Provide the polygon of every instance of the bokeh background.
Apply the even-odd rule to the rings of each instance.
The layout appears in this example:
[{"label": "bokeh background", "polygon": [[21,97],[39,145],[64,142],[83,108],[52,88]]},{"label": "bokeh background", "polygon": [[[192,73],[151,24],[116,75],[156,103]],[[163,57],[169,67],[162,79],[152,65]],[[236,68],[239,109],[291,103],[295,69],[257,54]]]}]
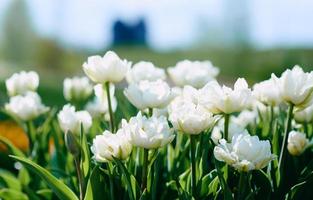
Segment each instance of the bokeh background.
[{"label": "bokeh background", "polygon": [[39,90],[46,104],[51,105],[56,104],[61,106],[64,102],[62,95],[62,84],[64,77],[82,74],[82,63],[91,55],[98,54],[102,55],[109,49],[113,49],[122,57],[134,62],[141,60],[151,61],[159,67],[173,66],[178,61],[183,59],[200,60],[210,60],[221,69],[219,80],[226,83],[232,82],[238,77],[245,77],[251,85],[257,81],[268,78],[272,72],[278,74],[296,64],[300,64],[305,70],[312,70],[313,60],[313,1],[305,0],[186,0],[88,0],[0,0],[0,61],[1,101],[5,102],[6,93],[3,81],[13,73],[22,70],[35,70],[41,75],[41,85]]}]

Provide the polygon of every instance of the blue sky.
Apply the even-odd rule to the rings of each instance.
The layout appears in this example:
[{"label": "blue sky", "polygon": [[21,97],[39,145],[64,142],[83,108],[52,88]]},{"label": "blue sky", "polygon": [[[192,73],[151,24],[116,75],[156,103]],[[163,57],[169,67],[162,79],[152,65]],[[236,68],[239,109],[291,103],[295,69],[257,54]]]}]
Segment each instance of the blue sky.
[{"label": "blue sky", "polygon": [[[69,45],[97,49],[107,45],[111,40],[111,27],[113,19],[120,18],[132,24],[139,17],[144,16],[148,23],[149,44],[156,49],[186,48],[197,42],[200,38],[205,36],[207,31],[213,35],[213,40],[224,42],[231,38],[237,30],[236,27],[241,26],[246,27],[248,36],[256,47],[263,48],[268,48],[280,46],[292,46],[309,47],[313,46],[313,30],[312,26],[313,16],[313,1],[307,0],[230,0],[162,0],[155,1],[151,0],[58,0],[26,0],[29,7],[31,16],[36,29],[42,36],[56,38]],[[0,0],[0,21],[7,6],[13,0]],[[245,16],[245,24],[241,23],[240,17]]]}]

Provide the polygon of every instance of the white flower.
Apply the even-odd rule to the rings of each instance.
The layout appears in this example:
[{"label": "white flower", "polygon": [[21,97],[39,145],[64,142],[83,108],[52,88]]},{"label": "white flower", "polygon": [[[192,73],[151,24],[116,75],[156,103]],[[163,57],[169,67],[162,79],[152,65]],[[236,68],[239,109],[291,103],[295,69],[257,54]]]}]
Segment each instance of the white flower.
[{"label": "white flower", "polygon": [[272,76],[276,83],[278,88],[279,88],[280,95],[285,102],[293,104],[298,107],[304,108],[305,107],[309,104],[312,99],[313,85],[313,72],[307,73],[305,73],[302,69],[302,68],[297,65],[291,69],[293,70],[288,69],[284,72],[283,73],[280,78],[277,78],[273,73]]},{"label": "white flower", "polygon": [[98,162],[106,162],[113,161],[113,157],[118,158],[116,159],[124,160],[128,158],[131,153],[132,149],[132,145],[130,144],[126,135],[125,130],[121,129],[119,129],[116,134],[112,134],[111,132],[107,131],[105,131],[102,135],[98,135],[93,139],[93,143],[91,147],[91,150],[94,155],[93,158]]},{"label": "white flower", "polygon": [[[94,86],[95,95],[96,97],[92,103],[87,104],[86,108],[91,111],[95,114],[98,113],[102,115],[103,114],[105,114],[105,118],[109,117],[108,100],[108,95],[106,91],[101,84],[96,84],[98,85]],[[117,100],[115,96],[115,88],[114,84],[110,84],[109,88],[110,92],[110,97],[111,101],[112,111],[115,112],[117,108]]]},{"label": "white flower", "polygon": [[113,83],[122,81],[130,67],[131,64],[129,63],[125,60],[121,60],[114,52],[110,51],[108,51],[103,57],[99,56],[92,56],[88,58],[88,61],[83,64],[83,69],[87,76],[94,82],[103,84],[107,82],[111,82]]},{"label": "white flower", "polygon": [[126,76],[127,82],[130,83],[137,83],[143,80],[154,81],[158,80],[159,79],[165,80],[166,78],[165,70],[160,68],[155,67],[152,62],[150,62],[141,61],[137,63],[133,65],[133,66],[128,72]]},{"label": "white flower", "polygon": [[297,122],[304,123],[308,123],[313,122],[313,104],[311,104],[311,105],[302,110],[301,110],[294,112],[294,118]]},{"label": "white flower", "polygon": [[196,96],[189,95],[194,94],[198,91],[195,91],[191,88],[185,87],[183,92],[181,96],[175,98],[168,107],[169,115],[169,119],[176,130],[180,131],[186,134],[199,134],[204,131],[212,127],[216,121],[216,119],[211,112],[207,111],[204,107],[198,104]]},{"label": "white flower", "polygon": [[16,96],[10,98],[10,102],[5,105],[5,109],[10,113],[11,113],[16,116],[22,120],[26,121],[34,119],[41,115],[49,110],[49,108],[43,105],[41,101],[40,97],[37,93],[28,91],[24,95],[20,95]]},{"label": "white flower", "polygon": [[156,81],[141,81],[137,84],[132,83],[124,90],[124,94],[131,103],[137,108],[142,110],[148,108],[162,108],[168,105],[168,103],[172,100],[173,96],[171,89],[167,83],[160,79]]},{"label": "white flower", "polygon": [[209,110],[214,114],[218,114],[223,113],[230,114],[234,112],[238,112],[250,107],[252,103],[253,98],[252,97],[251,91],[248,87],[247,82],[243,78],[239,78],[236,82],[233,90],[230,88],[225,86],[221,87],[216,81],[211,81],[200,90],[199,100],[201,104],[202,104]]},{"label": "white flower", "polygon": [[[247,129],[246,131],[245,126],[243,126],[233,121],[233,118],[230,118],[230,120],[228,132],[228,136],[227,141],[231,141],[233,137],[234,136],[240,134],[248,134]],[[224,127],[224,118],[223,118],[219,120],[218,125],[214,127],[211,134],[211,138],[215,144],[218,144],[218,141],[223,138],[222,135],[223,137]]]},{"label": "white flower", "polygon": [[257,111],[253,110],[243,110],[239,115],[233,118],[232,117],[232,121],[237,124],[238,124],[243,127],[247,127],[249,125],[255,125],[258,117],[258,115]]},{"label": "white flower", "polygon": [[68,104],[63,107],[63,109],[59,112],[58,116],[58,120],[61,128],[63,132],[71,131],[71,132],[75,134],[79,134],[80,133],[81,125],[83,126],[84,132],[84,133],[88,133],[89,130],[92,124],[92,119],[90,115],[87,111],[75,111],[75,107],[70,105],[71,104]]},{"label": "white flower", "polygon": [[267,166],[271,160],[275,159],[275,155],[271,154],[271,148],[270,144],[268,140],[264,141],[259,140],[258,136],[251,136],[248,134],[242,134],[238,135],[235,135],[232,140],[231,143],[227,143],[225,139],[219,141],[220,144],[214,148],[214,155],[217,160],[225,162],[229,165],[233,166],[236,170],[246,172],[252,170],[258,170],[263,168]]},{"label": "white flower", "polygon": [[303,153],[307,146],[308,146],[309,140],[307,139],[305,134],[300,132],[295,131],[291,131],[289,134],[288,138],[288,142],[287,147],[288,150],[291,155],[297,156]]},{"label": "white flower", "polygon": [[162,147],[173,141],[175,136],[169,126],[166,117],[162,116],[158,117],[153,116],[149,118],[142,116],[141,112],[139,112],[136,117],[131,118],[128,124],[124,119],[122,122],[122,127],[129,131],[129,139],[131,144],[135,146],[140,147],[147,149],[154,149]]},{"label": "white flower", "polygon": [[6,84],[7,91],[9,96],[21,95],[26,93],[28,91],[36,91],[39,85],[39,77],[37,73],[33,71],[28,72],[22,71],[21,72],[13,74],[10,78],[6,80],[5,84]]},{"label": "white flower", "polygon": [[282,99],[279,92],[279,89],[276,84],[273,78],[273,77],[268,80],[255,84],[253,88],[253,96],[257,98],[256,99],[263,103],[263,104],[271,106],[277,106],[281,103]]},{"label": "white flower", "polygon": [[81,101],[85,100],[91,95],[93,88],[93,87],[88,78],[86,77],[74,77],[72,78],[66,78],[63,83],[63,92],[64,96],[67,101]]},{"label": "white flower", "polygon": [[169,67],[167,70],[169,75],[172,80],[177,86],[182,87],[186,85],[190,85],[196,88],[200,88],[210,81],[215,79],[215,78],[219,73],[219,69],[213,66],[211,62],[209,61],[194,61],[185,60],[178,62],[175,67]]}]

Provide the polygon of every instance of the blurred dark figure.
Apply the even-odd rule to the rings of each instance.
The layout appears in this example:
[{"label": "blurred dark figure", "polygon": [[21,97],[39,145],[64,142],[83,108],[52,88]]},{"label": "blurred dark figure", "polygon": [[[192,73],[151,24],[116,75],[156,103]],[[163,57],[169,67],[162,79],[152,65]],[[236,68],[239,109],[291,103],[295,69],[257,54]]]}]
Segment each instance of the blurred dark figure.
[{"label": "blurred dark figure", "polygon": [[132,25],[130,25],[118,19],[115,23],[114,21],[113,30],[113,44],[114,46],[119,45],[141,45],[145,46],[146,44],[146,23],[144,19],[140,19],[136,24]]}]

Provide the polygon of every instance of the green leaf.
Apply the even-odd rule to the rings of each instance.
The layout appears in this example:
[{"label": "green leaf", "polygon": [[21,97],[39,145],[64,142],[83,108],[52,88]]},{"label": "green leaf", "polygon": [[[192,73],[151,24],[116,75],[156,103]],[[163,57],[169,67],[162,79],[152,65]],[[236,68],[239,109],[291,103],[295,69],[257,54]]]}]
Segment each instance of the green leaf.
[{"label": "green leaf", "polygon": [[19,191],[17,191],[13,189],[12,189],[5,188],[0,190],[0,199],[7,200],[28,200],[28,196],[23,193]]},{"label": "green leaf", "polygon": [[81,136],[80,134],[81,141],[81,167],[84,174],[85,181],[86,180],[87,180],[89,175],[90,167],[90,156],[89,147],[88,145],[86,136],[83,130],[83,126],[81,124]]},{"label": "green leaf", "polygon": [[104,180],[104,174],[102,170],[97,166],[92,171],[88,181],[86,192],[84,200],[89,200],[102,199],[104,195],[104,189],[107,187]]},{"label": "green leaf", "polygon": [[206,197],[208,195],[213,192],[213,191],[216,192],[217,188],[216,186],[214,190],[211,183],[216,179],[217,180],[217,184],[218,186],[218,181],[216,169],[214,169],[209,173],[204,176],[200,181],[200,184],[198,184],[198,187],[200,187],[200,196]]},{"label": "green leaf", "polygon": [[36,194],[45,199],[48,200],[52,199],[52,195],[53,195],[52,191],[49,189],[40,189],[42,190],[38,190],[36,193]]},{"label": "green leaf", "polygon": [[0,170],[0,184],[1,182],[8,188],[13,189],[18,191],[22,191],[21,190],[22,187],[20,182],[19,181],[11,172],[3,170]]},{"label": "green leaf", "polygon": [[125,189],[128,191],[129,199],[131,200],[135,200],[134,192],[133,191],[131,182],[130,175],[128,171],[122,162],[118,159],[114,158],[114,160],[118,167],[122,172],[126,179],[126,184],[128,189]]},{"label": "green leaf", "polygon": [[10,154],[12,154],[16,156],[22,157],[26,157],[24,153],[19,149],[12,144],[11,141],[6,138],[2,136],[0,136],[0,142],[6,146]]},{"label": "green leaf", "polygon": [[20,162],[30,170],[36,174],[46,182],[46,183],[54,192],[61,200],[78,200],[77,196],[76,196],[72,190],[68,188],[65,184],[55,177],[48,171],[47,170],[28,159],[15,156],[9,156],[16,160]]}]

